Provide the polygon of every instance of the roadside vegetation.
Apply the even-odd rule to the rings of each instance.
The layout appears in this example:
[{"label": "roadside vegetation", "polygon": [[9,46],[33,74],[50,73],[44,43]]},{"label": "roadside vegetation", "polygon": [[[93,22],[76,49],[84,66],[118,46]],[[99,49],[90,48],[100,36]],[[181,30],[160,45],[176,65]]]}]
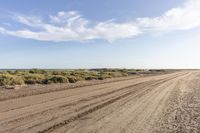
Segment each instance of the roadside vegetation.
[{"label": "roadside vegetation", "polygon": [[4,86],[9,85],[13,86],[14,85],[22,85],[27,84],[25,85],[32,84],[43,84],[62,83],[75,83],[79,81],[90,80],[102,80],[110,78],[127,76],[130,75],[141,73],[148,73],[157,70],[145,70],[125,69],[99,69],[83,70],[85,69],[77,70],[48,70],[36,69],[33,69],[29,70],[1,70],[0,73],[0,86]]}]

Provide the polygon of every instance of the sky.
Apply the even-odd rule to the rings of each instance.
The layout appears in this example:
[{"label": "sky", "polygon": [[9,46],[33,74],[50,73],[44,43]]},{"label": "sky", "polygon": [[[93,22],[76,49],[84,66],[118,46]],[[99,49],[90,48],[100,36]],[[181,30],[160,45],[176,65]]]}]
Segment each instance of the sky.
[{"label": "sky", "polygon": [[53,0],[2,0],[0,3],[0,69],[9,69],[16,68],[20,69],[29,68],[56,68],[54,69],[65,68],[130,68],[153,69],[200,69],[200,63],[200,0],[122,0],[103,0],[99,1],[95,0],[61,0],[57,1]]}]

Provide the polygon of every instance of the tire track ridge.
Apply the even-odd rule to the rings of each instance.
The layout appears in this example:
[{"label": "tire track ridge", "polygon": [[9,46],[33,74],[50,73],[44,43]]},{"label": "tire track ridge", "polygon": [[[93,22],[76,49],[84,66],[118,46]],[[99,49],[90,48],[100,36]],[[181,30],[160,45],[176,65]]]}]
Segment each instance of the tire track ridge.
[{"label": "tire track ridge", "polygon": [[[131,91],[133,92],[129,92],[120,96],[110,100],[94,107],[87,110],[74,116],[73,116],[70,118],[54,125],[42,131],[37,132],[40,133],[45,133],[51,131],[56,128],[58,128],[64,125],[66,125],[83,117],[84,116],[85,116],[95,111],[100,109],[113,103],[121,99],[130,95],[134,92],[136,91]],[[179,75],[176,75],[172,78],[170,78],[165,81],[165,82],[169,80],[171,80],[177,77],[177,76],[181,76]],[[184,74],[186,73],[182,74],[181,75],[186,75]]]}]

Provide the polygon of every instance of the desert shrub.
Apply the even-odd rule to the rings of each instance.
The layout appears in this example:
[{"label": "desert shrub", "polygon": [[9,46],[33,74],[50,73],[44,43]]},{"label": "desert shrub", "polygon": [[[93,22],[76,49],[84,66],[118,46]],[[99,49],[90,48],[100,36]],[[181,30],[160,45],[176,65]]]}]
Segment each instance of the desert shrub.
[{"label": "desert shrub", "polygon": [[88,72],[88,75],[96,77],[100,74],[97,72]]},{"label": "desert shrub", "polygon": [[[13,75],[18,75],[22,72],[19,70],[15,70],[13,73]],[[11,74],[11,73],[10,72],[10,74]]]},{"label": "desert shrub", "polygon": [[29,70],[29,73],[34,74],[43,74],[48,73],[44,70],[40,69],[33,69]]},{"label": "desert shrub", "polygon": [[135,71],[139,72],[144,70],[140,69],[136,69]]},{"label": "desert shrub", "polygon": [[76,78],[78,81],[83,80],[85,80],[85,78],[87,74],[87,72],[73,71],[74,72],[70,72],[70,76],[76,77]]},{"label": "desert shrub", "polygon": [[5,74],[3,75],[9,74],[7,71],[0,71],[0,74],[2,75]]},{"label": "desert shrub", "polygon": [[52,71],[51,74],[54,75],[60,75],[65,76],[69,75],[69,73],[65,71]]},{"label": "desert shrub", "polygon": [[91,75],[90,76],[86,76],[85,79],[86,80],[95,80],[99,78]]},{"label": "desert shrub", "polygon": [[69,82],[72,83],[74,83],[78,81],[78,79],[74,76],[71,76],[67,77]]},{"label": "desert shrub", "polygon": [[89,71],[83,70],[85,71],[74,71],[70,73],[71,76],[75,76],[77,79],[78,80],[88,80],[97,79],[98,73],[96,72]]},{"label": "desert shrub", "polygon": [[128,70],[127,69],[118,70],[122,73],[128,73]]},{"label": "desert shrub", "polygon": [[44,82],[48,83],[68,83],[69,82],[67,78],[63,76],[59,75],[53,75],[55,76],[51,76],[49,79],[45,79],[48,80]]},{"label": "desert shrub", "polygon": [[14,72],[9,74],[16,76],[21,76],[22,78],[25,77],[25,76],[31,74],[27,71],[18,70],[16,71],[12,71]]},{"label": "desert shrub", "polygon": [[129,70],[128,75],[134,75],[139,73],[134,71],[130,71]]},{"label": "desert shrub", "polygon": [[99,76],[98,79],[99,80],[103,80],[106,79],[102,76]]},{"label": "desert shrub", "polygon": [[7,70],[6,73],[10,74],[14,74],[15,71]]},{"label": "desert shrub", "polygon": [[[101,80],[114,77],[128,76],[128,75],[140,73],[142,72],[142,70],[130,69],[95,69],[87,70],[83,69],[77,70],[48,70],[36,69],[33,69],[29,70],[4,70],[0,71],[0,85],[5,85],[24,84],[22,83],[29,84],[41,84],[60,83],[66,83],[71,82],[69,83],[74,83],[78,81],[85,80]],[[154,70],[149,70],[152,71]]]},{"label": "desert shrub", "polygon": [[105,73],[101,73],[98,77],[99,80],[103,80],[108,78],[112,78],[112,76]]},{"label": "desert shrub", "polygon": [[86,79],[83,77],[76,76],[77,81],[82,81]]},{"label": "desert shrub", "polygon": [[0,76],[0,86],[11,85],[20,85],[24,84],[24,82],[22,78],[18,76],[14,76],[9,74],[3,74],[1,75]]},{"label": "desert shrub", "polygon": [[86,72],[77,71],[73,71],[69,74],[72,76],[82,76],[86,75]]},{"label": "desert shrub", "polygon": [[128,73],[122,73],[122,76],[128,76]]},{"label": "desert shrub", "polygon": [[27,74],[29,75],[25,75],[24,78],[24,82],[27,84],[42,84],[44,79],[45,79],[44,75],[40,74]]},{"label": "desert shrub", "polygon": [[106,74],[112,77],[119,77],[123,76],[121,72],[107,72]]}]

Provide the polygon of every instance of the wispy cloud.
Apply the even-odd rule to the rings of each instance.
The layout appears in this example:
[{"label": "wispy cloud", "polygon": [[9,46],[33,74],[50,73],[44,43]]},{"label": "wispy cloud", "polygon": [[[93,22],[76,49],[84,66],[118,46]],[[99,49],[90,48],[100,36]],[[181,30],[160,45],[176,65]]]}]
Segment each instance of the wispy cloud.
[{"label": "wispy cloud", "polygon": [[137,21],[140,27],[141,27],[144,29],[154,31],[165,31],[182,30],[186,30],[198,27],[200,26],[200,0],[187,0],[181,7],[173,8],[169,10],[162,15],[158,17],[152,18],[147,18],[149,17],[143,18],[138,18]]},{"label": "wispy cloud", "polygon": [[[101,39],[109,41],[113,41],[119,39],[132,38],[146,32],[150,33],[155,32],[162,32],[178,30],[186,30],[198,27],[200,27],[200,0],[187,0],[182,6],[168,10],[162,15],[157,17],[151,18],[148,17],[144,18],[138,18],[130,22],[118,23],[114,21],[109,21],[99,22],[95,23],[85,18],[80,14],[76,11],[71,11],[67,12],[61,11],[54,15],[49,15],[49,19],[44,21],[41,17],[37,17],[21,15],[14,15],[14,20],[20,24],[24,25],[23,29],[14,30],[10,30],[0,27],[0,33],[19,37],[32,39],[44,41],[52,41],[56,42],[65,41],[81,41],[97,39]],[[30,28],[24,28],[28,26]]]},{"label": "wispy cloud", "polygon": [[109,41],[113,41],[113,40],[126,38],[131,37],[133,37],[141,32],[139,31],[138,27],[135,24],[131,23],[116,23],[112,21],[100,22],[99,22],[93,26],[90,26],[91,21],[88,20],[84,18],[77,12],[73,11],[68,12],[60,11],[62,12],[58,12],[55,16],[50,15],[49,17],[49,21],[48,22],[44,22],[41,18],[37,17],[33,17],[20,15],[15,15],[14,18],[17,22],[30,27],[39,29],[39,31],[33,31],[29,29],[21,30],[16,30],[14,31],[1,28],[0,32],[6,34],[24,38],[28,38],[37,40],[50,41],[60,42],[61,41],[82,41],[94,39],[104,39]]}]

